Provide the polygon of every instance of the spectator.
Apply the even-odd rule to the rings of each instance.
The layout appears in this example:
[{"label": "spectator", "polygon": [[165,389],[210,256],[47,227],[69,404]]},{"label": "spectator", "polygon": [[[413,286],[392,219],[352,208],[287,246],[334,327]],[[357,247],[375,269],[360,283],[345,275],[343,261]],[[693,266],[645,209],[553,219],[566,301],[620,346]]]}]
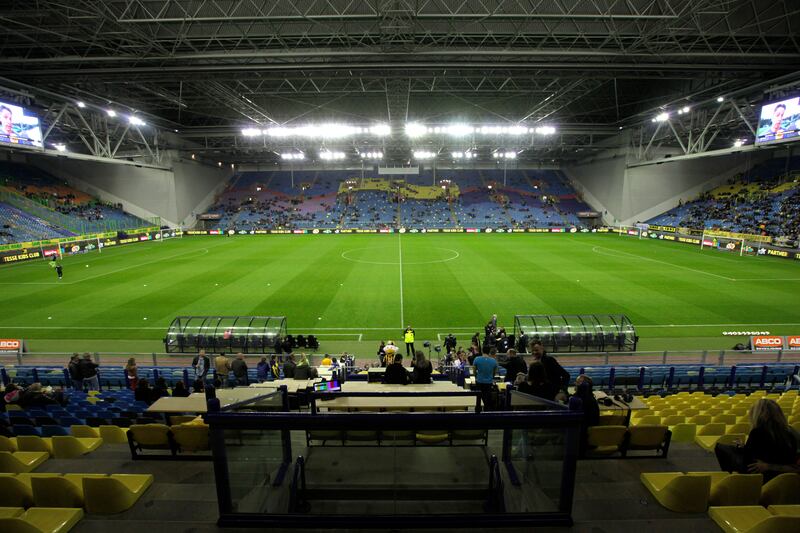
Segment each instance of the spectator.
[{"label": "spectator", "polygon": [[[743,446],[741,442],[734,445],[716,444],[715,452],[722,471],[747,473],[750,468],[758,471],[761,467],[757,463],[764,463],[768,465],[796,465],[797,438],[789,427],[786,419],[780,407],[775,401],[767,399],[761,399],[751,407],[750,414],[751,430]],[[778,471],[765,469],[763,473],[765,482],[777,475]]]},{"label": "spectator", "polygon": [[214,360],[215,369],[217,378],[219,379],[221,384],[221,388],[224,388],[227,384],[229,377],[229,373],[231,369],[231,363],[224,353],[220,353]]},{"label": "spectator", "polygon": [[18,403],[19,397],[21,390],[16,384],[12,383],[7,385],[3,393],[2,400],[0,403],[2,406],[0,412],[6,412],[6,405],[10,404],[14,404]]},{"label": "spectator", "polygon": [[43,407],[47,405],[58,405],[63,403],[63,397],[52,392],[52,388],[48,391],[43,390],[41,383],[33,383],[19,394],[18,404],[24,409],[28,409],[34,407]]},{"label": "spectator", "polygon": [[381,341],[377,351],[377,356],[380,363],[380,366],[385,367],[385,349],[386,343],[383,341]]},{"label": "spectator", "polygon": [[321,366],[329,366],[333,364],[333,362],[330,356],[326,353],[323,358],[321,362]]},{"label": "spectator", "polygon": [[506,381],[514,382],[520,374],[524,375],[528,373],[527,365],[522,357],[520,357],[515,349],[509,349],[507,352],[507,360],[504,366],[506,370]]},{"label": "spectator", "polygon": [[280,379],[280,369],[277,358],[274,354],[270,360],[270,371],[274,380]]},{"label": "spectator", "polygon": [[243,354],[239,353],[234,360],[229,364],[236,380],[238,386],[248,386],[248,368],[245,360]]},{"label": "spectator", "polygon": [[196,379],[193,384],[193,393],[203,393],[205,389],[204,386],[204,381],[201,379]]},{"label": "spectator", "polygon": [[99,365],[93,362],[89,353],[84,353],[83,358],[78,363],[79,373],[83,381],[83,387],[89,390],[99,391],[99,378],[97,369]]},{"label": "spectator", "polygon": [[394,344],[392,340],[389,340],[383,348],[384,352],[384,366],[388,367],[391,363],[392,364],[395,356],[398,352],[398,347]]},{"label": "spectator", "polygon": [[172,397],[188,397],[190,394],[185,385],[184,382],[179,380],[175,385],[172,392]]},{"label": "spectator", "polygon": [[154,393],[155,391],[149,387],[149,383],[147,379],[140,379],[137,384],[137,389],[135,390],[134,397],[136,401],[143,402],[149,406],[154,402],[156,398]]},{"label": "spectator", "polygon": [[409,381],[408,371],[406,369],[402,364],[402,355],[398,353],[392,357],[392,363],[386,365],[386,370],[385,370],[383,383],[388,384],[406,385]]},{"label": "spectator", "polygon": [[270,369],[270,366],[267,362],[266,357],[262,357],[258,364],[256,368],[257,378],[260,384],[267,381]]},{"label": "spectator", "polygon": [[550,381],[546,372],[544,366],[541,362],[532,362],[527,371],[527,375],[523,374],[523,377],[517,381],[517,390],[521,392],[542,398],[547,400],[554,401],[556,396],[559,391],[556,385]]},{"label": "spectator", "polygon": [[480,392],[483,403],[486,410],[491,410],[495,408],[495,404],[493,399],[494,377],[497,372],[499,366],[493,355],[494,350],[491,350],[488,355],[482,355],[475,358],[473,363],[476,373],[475,381],[476,387]]},{"label": "spectator", "polygon": [[295,375],[295,371],[297,367],[295,360],[294,354],[290,353],[287,357],[286,361],[284,362],[283,369],[283,374],[286,379],[293,379]]},{"label": "spectator", "polygon": [[546,353],[541,342],[535,341],[531,344],[530,350],[532,354],[534,361],[538,361],[543,364],[549,380],[555,384],[560,392],[558,396],[561,396],[560,400],[566,400],[567,396],[566,392],[570,377],[569,373],[562,367],[554,357],[547,354]]},{"label": "spectator", "polygon": [[432,364],[426,357],[423,351],[419,350],[416,353],[416,357],[413,363],[413,371],[411,377],[411,382],[415,384],[431,384],[431,377],[433,370]]},{"label": "spectator", "polygon": [[210,367],[210,359],[206,356],[205,351],[201,349],[198,354],[198,355],[193,358],[192,363],[192,367],[194,371],[195,380],[200,380],[202,384],[204,382],[209,371]]},{"label": "spectator", "polygon": [[78,353],[73,353],[68,364],[68,370],[72,384],[72,388],[75,390],[83,390],[83,379],[81,376],[80,369],[79,365],[80,357]]},{"label": "spectator", "polygon": [[135,358],[129,358],[124,370],[128,380],[130,389],[135,391],[137,386],[138,379],[137,368]]},{"label": "spectator", "polygon": [[301,354],[299,363],[298,362],[294,372],[294,380],[302,380],[313,379],[319,376],[316,368],[310,365],[307,357],[305,354]]},{"label": "spectator", "polygon": [[593,382],[589,376],[582,374],[576,378],[576,392],[570,399],[570,408],[573,410],[583,410],[583,418],[579,441],[579,456],[584,457],[588,448],[588,428],[599,424],[599,406],[593,391]]},{"label": "spectator", "polygon": [[156,381],[155,385],[153,389],[153,394],[154,400],[163,397],[168,397],[170,396],[168,387],[165,378],[159,377]]}]

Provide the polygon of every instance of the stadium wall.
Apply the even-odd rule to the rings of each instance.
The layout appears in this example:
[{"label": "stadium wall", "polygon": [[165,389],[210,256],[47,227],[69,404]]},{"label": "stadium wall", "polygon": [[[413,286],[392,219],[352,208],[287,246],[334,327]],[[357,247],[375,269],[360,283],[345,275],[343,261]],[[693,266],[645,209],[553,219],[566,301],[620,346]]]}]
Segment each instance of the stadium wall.
[{"label": "stadium wall", "polygon": [[592,207],[604,214],[604,221],[609,224],[621,224],[628,225],[654,217],[676,206],[679,200],[685,202],[723,183],[752,166],[771,157],[770,152],[742,152],[710,157],[664,161],[657,164],[631,167],[628,163],[630,158],[623,149],[605,151],[577,165],[565,166],[564,171],[576,189]]},{"label": "stadium wall", "polygon": [[110,203],[121,203],[125,211],[145,219],[160,217],[163,223],[171,226],[190,225],[194,220],[194,213],[200,212],[211,204],[216,193],[224,187],[232,172],[230,168],[217,168],[179,159],[176,154],[167,154],[169,168],[161,169],[66,158],[30,157],[28,162],[66,181],[72,186]]}]

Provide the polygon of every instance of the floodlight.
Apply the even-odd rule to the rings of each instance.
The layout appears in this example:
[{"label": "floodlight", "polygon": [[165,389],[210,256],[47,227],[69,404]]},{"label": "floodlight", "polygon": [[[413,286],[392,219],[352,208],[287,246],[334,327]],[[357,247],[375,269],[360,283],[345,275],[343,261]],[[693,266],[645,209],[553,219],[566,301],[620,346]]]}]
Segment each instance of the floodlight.
[{"label": "floodlight", "polygon": [[435,158],[436,154],[432,152],[424,150],[413,151],[413,157],[416,159],[430,159]]},{"label": "floodlight", "polygon": [[219,168],[220,167],[222,166],[222,162],[220,160],[218,163]]},{"label": "floodlight", "polygon": [[141,119],[135,116],[132,115],[128,117],[128,120],[131,125],[138,126],[145,126],[145,122]]},{"label": "floodlight", "polygon": [[551,135],[556,133],[556,128],[552,126],[541,126],[534,129],[535,133],[542,135]]},{"label": "floodlight", "polygon": [[114,110],[110,110],[110,109],[106,111],[106,112],[109,117],[116,117],[116,113]]},{"label": "floodlight", "polygon": [[65,152],[66,151],[66,147],[64,144],[58,143],[53,144],[53,146],[57,151],[61,152]]},{"label": "floodlight", "polygon": [[664,122],[668,120],[670,115],[666,112],[661,113],[655,117],[655,121],[658,122]]},{"label": "floodlight", "polygon": [[465,136],[474,133],[474,128],[467,124],[459,123],[455,123],[457,124],[452,124],[443,128],[442,131],[447,134],[453,136]]},{"label": "floodlight", "polygon": [[258,128],[246,128],[242,130],[242,134],[247,137],[251,137],[260,135],[262,134],[262,130]]},{"label": "floodlight", "polygon": [[465,153],[461,152],[452,152],[451,154],[453,159],[459,159],[463,157]]},{"label": "floodlight", "polygon": [[196,159],[196,155],[195,154],[191,154],[191,159],[194,160]]},{"label": "floodlight", "polygon": [[734,147],[741,147],[744,143],[744,141],[737,139],[734,143]]},{"label": "floodlight", "polygon": [[405,127],[405,132],[407,136],[413,138],[420,137],[426,134],[428,131],[426,127],[418,123],[408,123]]},{"label": "floodlight", "polygon": [[391,134],[391,127],[387,124],[379,124],[373,126],[369,128],[369,132],[375,135],[380,136],[386,136]]},{"label": "floodlight", "polygon": [[77,105],[80,108],[85,108],[86,106],[85,102],[79,101],[78,100]]},{"label": "floodlight", "polygon": [[689,106],[685,106],[682,108],[682,112],[684,113],[688,113],[690,112],[690,108]]},{"label": "floodlight", "polygon": [[716,100],[719,104],[720,103],[724,101],[724,97],[722,96],[718,96]]}]

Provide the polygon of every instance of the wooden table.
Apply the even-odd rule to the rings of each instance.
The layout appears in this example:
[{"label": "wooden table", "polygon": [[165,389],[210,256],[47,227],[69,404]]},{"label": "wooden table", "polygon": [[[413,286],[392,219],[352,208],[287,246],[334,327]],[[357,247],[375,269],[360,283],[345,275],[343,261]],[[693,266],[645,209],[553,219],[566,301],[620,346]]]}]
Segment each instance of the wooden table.
[{"label": "wooden table", "polygon": [[422,411],[445,410],[465,410],[476,407],[476,396],[459,395],[461,396],[422,396],[400,397],[368,397],[360,396],[335,398],[328,401],[316,401],[317,409],[329,409],[344,410],[349,409],[375,411],[384,409],[389,410],[409,410]]},{"label": "wooden table", "polygon": [[[148,407],[147,412],[174,413],[207,413],[207,402],[205,393],[194,393],[187,397],[162,397]],[[248,387],[239,387],[230,389],[217,389],[216,394],[217,398],[220,402],[220,407],[223,409],[233,404],[266,395],[273,391],[262,389],[256,389]]]},{"label": "wooden table", "polygon": [[464,389],[453,383],[449,382],[434,382],[430,384],[414,384],[404,385],[384,384],[372,382],[354,381],[347,381],[341,385],[343,392],[380,392],[384,393],[397,392],[464,392]]},{"label": "wooden table", "polygon": [[[509,386],[509,382],[504,381],[494,382],[499,391],[505,391],[508,386]],[[465,387],[473,387],[476,383],[476,378],[473,376],[465,379]]]},{"label": "wooden table", "polygon": [[321,381],[320,377],[314,379],[304,380],[286,379],[282,379],[270,381],[266,381],[261,383],[253,383],[249,385],[249,387],[259,389],[268,388],[277,389],[282,386],[286,386],[288,394],[296,394],[300,391],[305,390],[313,386],[313,384]]}]

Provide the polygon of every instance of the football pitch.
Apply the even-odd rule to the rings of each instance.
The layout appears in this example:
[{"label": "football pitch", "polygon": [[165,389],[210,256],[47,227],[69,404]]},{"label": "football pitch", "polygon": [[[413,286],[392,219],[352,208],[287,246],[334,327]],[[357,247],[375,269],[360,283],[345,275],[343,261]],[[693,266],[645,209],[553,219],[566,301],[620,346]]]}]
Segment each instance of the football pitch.
[{"label": "football pitch", "polygon": [[453,332],[465,346],[494,312],[510,332],[515,314],[627,314],[637,329],[640,350],[729,348],[746,337],[725,335],[730,332],[765,331],[775,334],[800,333],[800,308],[797,304],[800,285],[800,264],[777,258],[743,257],[683,244],[598,234],[394,234],[375,235],[227,236],[191,237],[119,247],[63,259],[64,277],[60,282],[45,260],[0,267],[0,338],[24,338],[30,351],[163,351],[162,340],[173,317],[180,315],[257,315],[286,316],[290,333],[314,333],[321,340],[321,351],[353,350],[361,357],[373,356],[377,339],[399,339],[406,324],[416,328],[418,341],[434,340]]}]

